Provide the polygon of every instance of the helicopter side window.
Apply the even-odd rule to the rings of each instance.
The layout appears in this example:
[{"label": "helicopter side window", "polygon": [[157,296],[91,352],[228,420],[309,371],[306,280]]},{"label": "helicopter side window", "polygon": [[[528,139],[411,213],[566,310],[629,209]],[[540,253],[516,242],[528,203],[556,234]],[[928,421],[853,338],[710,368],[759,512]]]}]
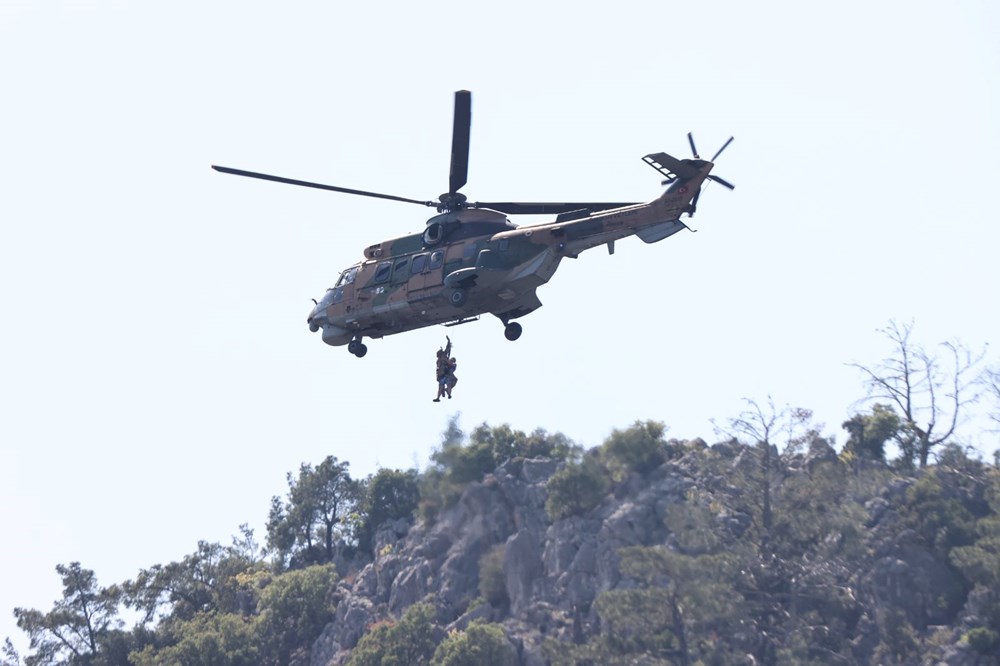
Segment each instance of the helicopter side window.
[{"label": "helicopter side window", "polygon": [[413,257],[411,265],[411,274],[415,275],[423,272],[427,264],[428,254],[418,254]]},{"label": "helicopter side window", "polygon": [[432,270],[439,268],[443,265],[444,257],[444,251],[438,250],[433,252],[430,256],[430,263],[429,268]]},{"label": "helicopter side window", "polygon": [[498,249],[502,252],[507,250],[509,246],[510,240],[505,238],[500,240]]},{"label": "helicopter side window", "polygon": [[379,263],[372,280],[372,283],[376,284],[386,282],[389,278],[391,272],[392,262],[386,262]]},{"label": "helicopter side window", "polygon": [[409,257],[404,257],[400,258],[397,258],[394,263],[392,276],[394,283],[404,282],[408,277],[407,268],[407,262],[409,261]]}]

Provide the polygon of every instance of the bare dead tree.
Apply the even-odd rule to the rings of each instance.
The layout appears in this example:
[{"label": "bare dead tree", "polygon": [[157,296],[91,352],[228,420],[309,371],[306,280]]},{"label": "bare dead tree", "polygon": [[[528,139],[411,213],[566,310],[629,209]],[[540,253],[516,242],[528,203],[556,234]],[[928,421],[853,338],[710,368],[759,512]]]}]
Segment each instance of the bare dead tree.
[{"label": "bare dead tree", "polygon": [[992,399],[993,403],[989,416],[1000,428],[1000,366],[986,370],[984,377],[984,382],[987,392]]},{"label": "bare dead tree", "polygon": [[926,466],[931,449],[952,437],[958,427],[964,409],[979,399],[981,392],[981,364],[986,351],[973,352],[960,342],[948,341],[939,344],[936,352],[929,352],[910,340],[914,322],[902,324],[891,319],[887,327],[878,330],[892,342],[893,351],[876,365],[849,363],[863,374],[867,395],[861,402],[888,400],[899,410],[903,425],[897,437],[904,458],[911,462],[917,458],[921,467]]},{"label": "bare dead tree", "polygon": [[775,405],[772,397],[768,395],[766,407],[752,399],[744,398],[746,408],[735,418],[729,419],[725,427],[716,426],[716,432],[736,440],[750,439],[760,452],[760,471],[761,551],[766,552],[769,547],[769,536],[773,526],[772,503],[772,474],[773,470],[772,447],[782,442],[787,449],[793,448],[801,442],[803,432],[808,430],[808,425],[812,418],[812,411],[804,408],[785,406],[779,409]]}]

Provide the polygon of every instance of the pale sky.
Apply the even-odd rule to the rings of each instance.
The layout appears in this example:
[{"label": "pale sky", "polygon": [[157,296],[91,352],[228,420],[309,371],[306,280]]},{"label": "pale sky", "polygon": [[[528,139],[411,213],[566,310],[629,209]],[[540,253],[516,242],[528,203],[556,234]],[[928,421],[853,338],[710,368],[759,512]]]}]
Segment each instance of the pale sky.
[{"label": "pale sky", "polygon": [[[928,347],[954,337],[975,348],[998,342],[996,193],[1000,179],[1000,10],[995,2],[619,2],[596,5],[511,1],[485,9],[462,3],[0,1],[0,509],[5,545],[0,551],[0,636],[26,644],[11,615],[15,605],[48,610],[61,592],[55,564],[79,561],[107,585],[194,551],[199,539],[225,542],[246,521],[262,541],[270,496],[284,493],[286,472],[335,454],[359,477],[385,467],[423,466],[453,413],[467,431],[482,423],[560,431],[587,448],[638,419],[663,420],[674,437],[714,437],[710,420],[736,416],[745,397],[810,408],[837,440],[864,389],[852,362],[875,363],[890,350],[876,330],[892,319],[915,321],[914,339]],[[565,262],[538,294],[545,307],[521,320],[525,334],[511,344],[494,317],[452,329],[437,327],[369,342],[363,360],[325,344],[305,326],[312,303],[371,243],[420,230],[433,209],[244,179],[213,172],[211,163],[419,199],[435,199],[447,186],[454,90],[473,91],[468,195],[471,200],[646,201],[662,192],[659,178],[640,158],[651,151],[689,156],[685,133],[692,131],[704,156],[735,135],[715,170],[737,188],[707,187],[689,232],[649,246],[633,238]],[[452,401],[434,405],[433,358],[446,333],[453,338],[461,376]],[[963,440],[989,455],[1000,443],[969,425]]]}]

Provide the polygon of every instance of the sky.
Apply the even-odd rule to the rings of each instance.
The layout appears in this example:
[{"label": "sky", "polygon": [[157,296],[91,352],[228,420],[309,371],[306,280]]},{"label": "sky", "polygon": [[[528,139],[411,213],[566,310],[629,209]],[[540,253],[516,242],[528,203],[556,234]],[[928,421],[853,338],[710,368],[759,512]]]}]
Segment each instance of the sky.
[{"label": "sky", "polygon": [[[0,636],[26,644],[12,617],[14,606],[49,610],[62,589],[54,566],[79,560],[105,586],[194,551],[199,540],[226,542],[247,522],[262,541],[270,497],[286,492],[286,473],[334,454],[359,478],[382,468],[424,467],[453,416],[467,432],[482,423],[561,432],[587,448],[639,420],[663,421],[670,437],[714,439],[713,424],[738,415],[748,400],[811,408],[824,433],[845,440],[839,424],[862,407],[863,378],[849,363],[875,364],[892,350],[881,330],[891,320],[913,323],[913,341],[930,349],[952,338],[998,361],[997,246],[996,184],[1000,178],[1000,7],[989,0],[804,3],[788,1],[689,3],[626,0],[602,4],[507,2],[479,8],[463,2],[383,3],[77,0],[0,0],[0,526]],[[486,201],[647,201],[661,193],[660,178],[640,158],[653,151],[688,157],[688,130],[705,156],[735,136],[714,170],[737,188],[706,187],[688,232],[649,246],[634,238],[564,261],[514,343],[493,316],[450,329],[435,327],[370,342],[363,360],[325,344],[305,326],[312,304],[371,243],[421,230],[433,209],[234,177],[210,170],[215,164],[418,199],[434,199],[447,188],[454,91],[473,92],[468,197]],[[460,381],[452,400],[434,404],[433,360],[447,333],[454,342]],[[970,410],[960,440],[991,457],[1000,440],[980,431],[984,403]]]}]

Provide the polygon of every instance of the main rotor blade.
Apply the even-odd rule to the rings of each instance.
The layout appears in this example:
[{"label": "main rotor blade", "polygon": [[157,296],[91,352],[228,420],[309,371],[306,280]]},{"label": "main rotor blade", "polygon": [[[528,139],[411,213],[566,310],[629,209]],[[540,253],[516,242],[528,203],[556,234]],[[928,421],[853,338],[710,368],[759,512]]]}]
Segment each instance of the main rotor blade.
[{"label": "main rotor blade", "polygon": [[624,203],[577,203],[561,202],[557,203],[525,202],[477,202],[469,206],[477,208],[486,208],[509,214],[558,214],[585,209],[594,212],[636,205],[642,202]]},{"label": "main rotor blade", "polygon": [[707,177],[712,180],[724,186],[731,190],[734,190],[735,186],[722,178],[713,174],[709,174]]},{"label": "main rotor blade", "polygon": [[700,159],[695,144],[693,137],[693,135],[690,131],[687,135],[694,159]]},{"label": "main rotor blade", "polygon": [[449,185],[449,193],[455,193],[466,184],[467,180],[471,119],[471,92],[462,90],[455,93],[455,105]]},{"label": "main rotor blade", "polygon": [[715,154],[710,161],[715,163],[716,158],[723,152],[734,139],[732,135]]},{"label": "main rotor blade", "polygon": [[438,204],[428,201],[422,201],[391,195],[383,194],[328,185],[292,179],[260,173],[212,165],[214,170],[224,173],[267,180],[282,183],[351,194],[429,206],[434,206]]}]

